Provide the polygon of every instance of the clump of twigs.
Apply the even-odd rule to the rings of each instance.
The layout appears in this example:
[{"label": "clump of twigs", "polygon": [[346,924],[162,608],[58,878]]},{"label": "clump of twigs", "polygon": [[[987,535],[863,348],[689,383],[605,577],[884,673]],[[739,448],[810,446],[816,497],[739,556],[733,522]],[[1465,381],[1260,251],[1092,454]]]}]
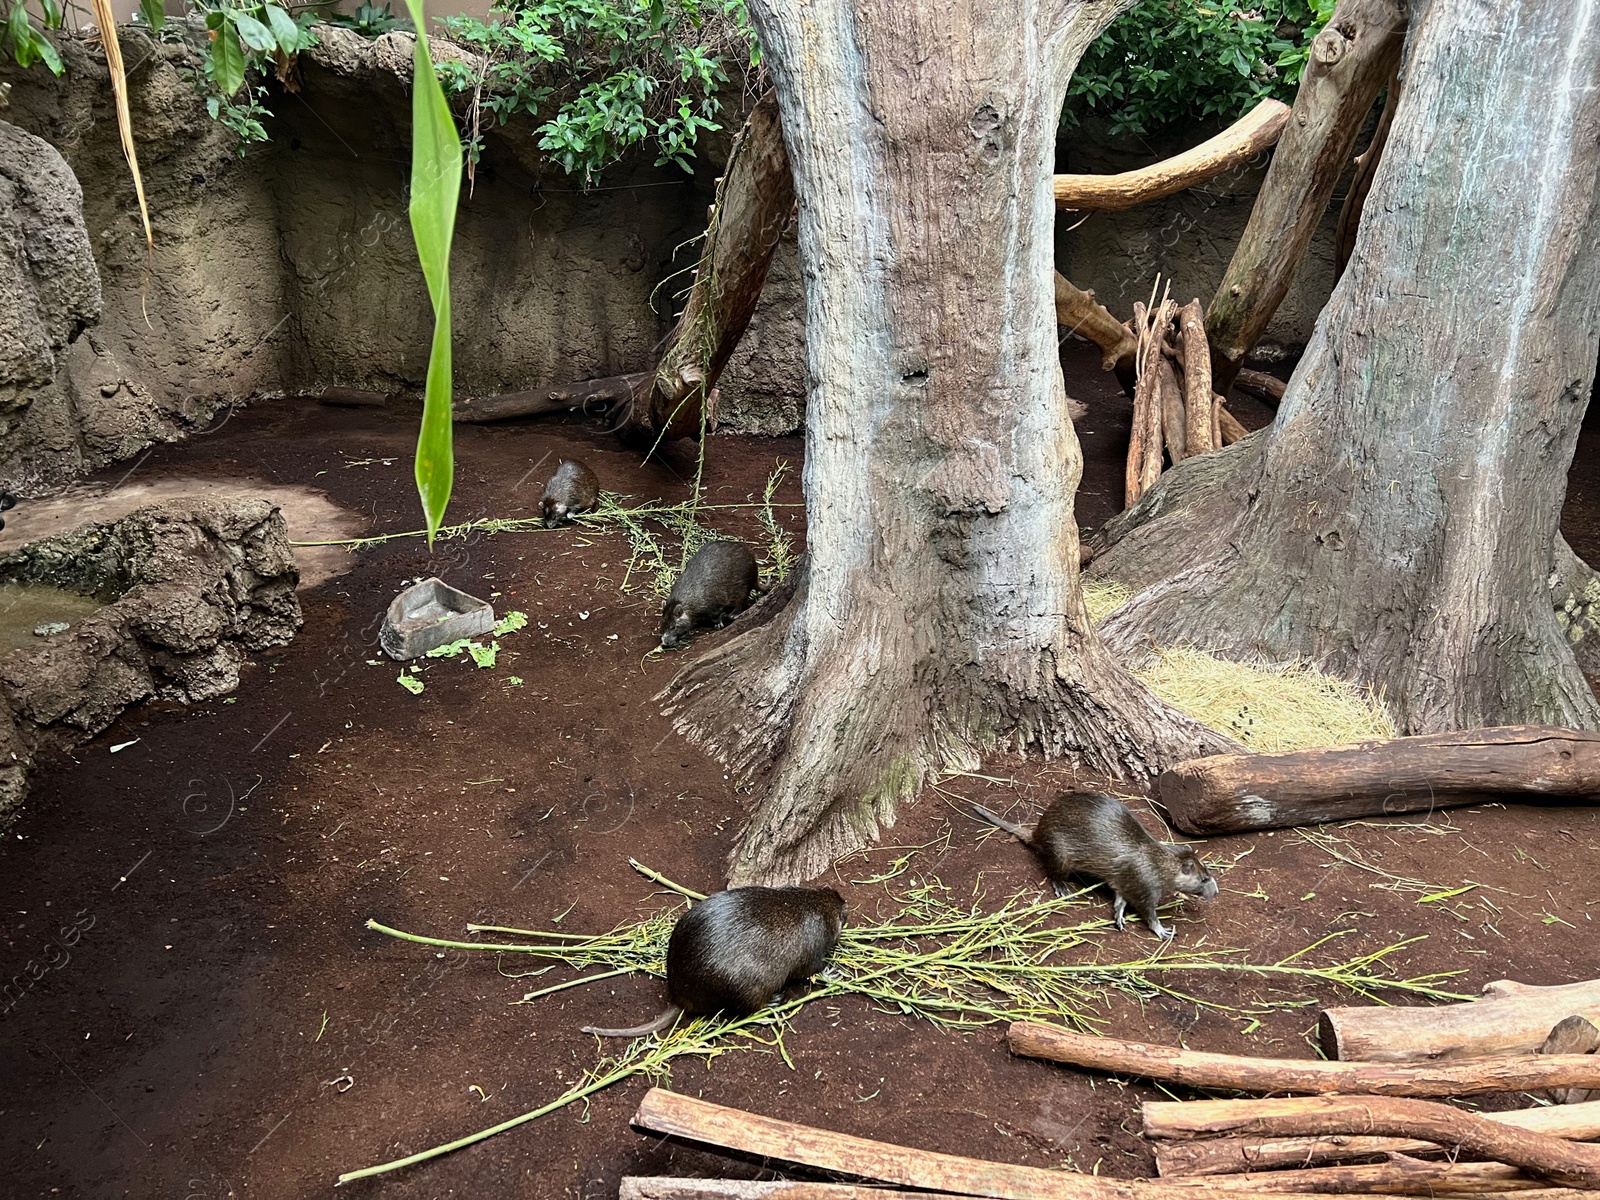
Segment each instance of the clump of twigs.
[{"label": "clump of twigs", "polygon": [[[962,899],[935,878],[921,878],[891,896],[898,910],[892,921],[847,926],[827,968],[811,990],[746,1017],[699,1017],[659,1034],[637,1039],[619,1054],[603,1057],[561,1097],[504,1123],[418,1154],[341,1176],[340,1183],[413,1165],[506,1131],[638,1074],[660,1080],[678,1057],[713,1058],[734,1050],[760,1050],[789,1059],[783,1043],[792,1018],[804,1005],[849,994],[954,1031],[1022,1019],[1046,1020],[1091,1030],[1099,1021],[1098,1010],[1113,993],[1173,996],[1210,1007],[1218,1006],[1179,990],[1183,974],[1218,972],[1292,984],[1294,991],[1281,1003],[1299,1006],[1306,983],[1330,984],[1368,997],[1385,990],[1444,999],[1466,998],[1443,989],[1453,971],[1405,978],[1388,971],[1389,959],[1421,938],[1408,939],[1343,961],[1317,966],[1309,958],[1350,931],[1335,932],[1284,958],[1255,964],[1239,949],[1182,949],[1162,944],[1135,958],[1117,958],[1114,948],[1129,944],[1082,892],[1062,899],[1021,891],[986,909],[981,891]],[[666,944],[679,910],[675,907],[596,937],[471,924],[470,933],[495,935],[496,941],[440,940],[368,922],[368,928],[423,945],[530,957],[595,973],[524,994],[524,1004],[565,989],[636,970],[664,976]],[[634,863],[644,875],[693,901],[704,897]]]}]

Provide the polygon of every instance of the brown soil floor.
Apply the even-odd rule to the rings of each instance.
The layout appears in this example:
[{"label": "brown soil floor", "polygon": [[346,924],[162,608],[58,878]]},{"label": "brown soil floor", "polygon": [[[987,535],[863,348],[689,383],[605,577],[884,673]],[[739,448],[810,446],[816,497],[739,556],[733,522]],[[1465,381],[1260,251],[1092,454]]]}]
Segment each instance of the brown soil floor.
[{"label": "brown soil floor", "polygon": [[[491,957],[449,958],[365,930],[367,918],[450,937],[470,922],[599,931],[660,908],[664,899],[627,864],[631,855],[691,887],[716,888],[744,806],[718,767],[671,732],[650,701],[682,660],[652,656],[656,606],[620,592],[626,541],[562,530],[441,543],[432,557],[419,539],[397,540],[352,557],[347,573],[302,593],[306,626],[291,646],[260,656],[234,697],[188,710],[140,708],[46,774],[0,852],[3,976],[48,969],[0,1021],[0,1197],[300,1197],[325,1192],[337,1175],[506,1120],[555,1096],[598,1057],[580,1023],[632,1021],[661,1006],[659,981],[627,978],[514,1007],[528,983],[501,977]],[[1383,873],[1340,861],[1292,832],[1212,840],[1204,853],[1226,871],[1221,898],[1183,908],[1178,944],[1242,946],[1266,962],[1340,931],[1340,955],[1420,937],[1396,958],[1403,974],[1457,970],[1462,992],[1504,976],[1544,984],[1600,974],[1591,867],[1600,839],[1595,810],[1488,807],[1340,827],[1341,849]],[[941,1151],[1135,1177],[1151,1167],[1138,1135],[1136,1099],[1156,1093],[1009,1056],[996,1026],[959,1036],[852,999],[804,1008],[787,1042],[794,1068],[772,1055],[741,1053],[675,1067],[672,1086],[719,1102]],[[134,478],[256,478],[320,490],[382,532],[415,528],[418,512],[408,465],[415,414],[341,410],[285,400],[241,412],[209,435],[152,453]],[[352,1195],[608,1197],[624,1173],[761,1175],[763,1167],[635,1134],[627,1122],[646,1085],[637,1081],[445,1159],[349,1189]],[[459,483],[451,517],[528,515],[556,458],[582,456],[611,488],[641,497],[685,498],[694,463],[687,446],[648,468],[590,427],[546,423],[458,430]],[[990,896],[1038,886],[1042,875],[1021,846],[989,840],[940,793],[928,792],[872,852],[838,867],[835,878],[858,914],[891,914],[890,887],[932,874],[963,895],[982,873]],[[1348,996],[1205,975],[1180,980],[1192,997],[1113,1001],[1108,1032],[1219,1049],[1306,1056],[1317,1004]],[[455,660],[428,664],[420,697],[399,688],[393,663],[372,666],[377,616],[402,583],[433,572],[535,618],[488,671]],[[1116,511],[1128,405],[1081,347],[1067,353],[1069,388],[1089,401],[1080,520],[1093,525]],[[715,439],[707,474],[717,500],[756,497],[777,458],[799,465],[800,440]],[[1063,767],[1004,759],[945,788],[995,805],[1039,806],[1069,774]],[[1569,532],[1582,555],[1600,555],[1594,441],[1586,437],[1571,494]],[[1396,879],[1477,890],[1429,903]],[[913,847],[908,876],[887,886],[855,884],[883,871]],[[1131,958],[1155,946],[1137,926],[1108,945]],[[749,509],[717,523],[730,534],[759,535]],[[1269,1000],[1300,1002],[1256,1017],[1244,1011]],[[778,499],[799,500],[792,475]]]}]

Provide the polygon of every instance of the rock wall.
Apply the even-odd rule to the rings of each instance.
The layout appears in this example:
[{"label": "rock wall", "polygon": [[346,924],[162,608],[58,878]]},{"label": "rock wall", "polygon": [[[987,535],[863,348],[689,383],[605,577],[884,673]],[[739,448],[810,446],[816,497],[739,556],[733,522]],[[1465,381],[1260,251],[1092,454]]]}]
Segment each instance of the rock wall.
[{"label": "rock wall", "polygon": [[[3,119],[53,144],[83,185],[82,212],[105,294],[100,320],[67,349],[56,395],[29,384],[33,402],[0,438],[0,484],[31,495],[209,424],[220,409],[258,397],[313,391],[332,384],[388,392],[418,392],[424,377],[432,319],[405,212],[409,157],[411,39],[399,34],[369,41],[349,31],[322,27],[323,46],[301,58],[299,93],[273,88],[272,141],[239,157],[231,134],[209,118],[191,78],[198,60],[187,46],[151,42],[136,29],[124,30],[132,113],[157,241],[149,278],[132,183],[122,157],[103,58],[78,40],[62,40],[67,76],[0,66],[0,80],[13,86]],[[472,196],[463,198],[452,262],[457,390],[466,395],[519,389],[646,367],[671,318],[655,287],[675,269],[674,249],[701,230],[714,181],[715,165],[696,177],[645,167],[607,177],[604,188],[582,195],[566,175],[544,164],[527,123],[490,130]]]},{"label": "rock wall", "polygon": [[[411,39],[400,34],[369,41],[347,30],[318,27],[323,45],[301,57],[298,93],[271,86],[271,142],[238,156],[233,136],[208,117],[192,78],[199,62],[191,49],[124,30],[132,110],[157,243],[150,271],[101,54],[80,40],[63,39],[66,78],[0,65],[0,82],[12,84],[0,146],[0,273],[0,350],[0,485],[25,495],[49,492],[82,475],[207,426],[225,406],[333,385],[416,396],[423,382],[432,319],[405,212],[409,159]],[[474,190],[462,203],[453,258],[457,391],[465,396],[524,390],[645,368],[670,327],[674,273],[689,266],[731,131],[714,138],[692,180],[674,169],[618,168],[587,195],[539,154],[530,122],[488,129]],[[1248,215],[1259,167],[1127,214],[1097,214],[1078,229],[1058,228],[1058,258],[1067,274],[1125,317],[1158,272],[1173,279],[1175,295],[1209,297]],[[778,434],[799,428],[804,408],[803,286],[792,232],[780,247],[760,310],[721,382],[720,430]],[[1268,337],[1290,345],[1303,342],[1331,286],[1331,216]],[[1193,143],[1205,130],[1137,154],[1078,132],[1064,146],[1061,170],[1123,170]],[[19,268],[18,241],[25,229],[56,231],[28,242],[39,254]],[[33,300],[7,308],[14,278],[32,288]],[[10,308],[45,314],[23,332]],[[83,184],[80,216],[71,175]]]},{"label": "rock wall", "polygon": [[195,505],[176,501],[145,507],[112,522],[90,524],[0,555],[0,580],[49,584],[106,599],[106,606],[34,649],[15,650],[0,658],[0,830],[13,819],[26,794],[27,778],[37,754],[70,747],[99,733],[129,706],[154,698],[192,704],[236,689],[246,652],[289,642],[303,621],[295,590],[298,574],[282,513],[265,499],[236,499]]}]

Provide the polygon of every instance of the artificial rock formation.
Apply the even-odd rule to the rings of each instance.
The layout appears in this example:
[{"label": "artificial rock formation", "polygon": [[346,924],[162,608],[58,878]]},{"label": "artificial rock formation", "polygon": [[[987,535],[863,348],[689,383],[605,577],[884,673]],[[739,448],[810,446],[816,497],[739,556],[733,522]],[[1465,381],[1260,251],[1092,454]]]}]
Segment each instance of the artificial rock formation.
[{"label": "artificial rock formation", "polygon": [[127,708],[150,698],[193,704],[234,690],[247,652],[289,642],[303,621],[295,590],[298,574],[282,515],[269,501],[241,498],[193,505],[172,501],[139,509],[113,522],[93,524],[0,555],[0,580],[51,585],[106,599],[107,605],[64,632],[0,657],[0,829],[12,819],[26,794],[28,772],[39,753],[68,748],[101,732]]}]

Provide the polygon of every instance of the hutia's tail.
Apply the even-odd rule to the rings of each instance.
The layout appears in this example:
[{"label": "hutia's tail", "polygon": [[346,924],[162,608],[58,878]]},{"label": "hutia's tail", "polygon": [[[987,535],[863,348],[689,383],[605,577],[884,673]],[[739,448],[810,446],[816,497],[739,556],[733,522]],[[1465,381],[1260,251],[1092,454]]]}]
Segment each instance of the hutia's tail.
[{"label": "hutia's tail", "polygon": [[1002,817],[979,805],[969,802],[970,806],[978,816],[990,824],[1012,835],[1025,843],[1030,841],[1030,831]]},{"label": "hutia's tail", "polygon": [[657,1032],[674,1024],[682,1014],[682,1009],[675,1005],[669,1005],[663,1012],[649,1022],[639,1026],[630,1028],[603,1028],[588,1026],[582,1027],[581,1032],[601,1037],[638,1037]]}]

